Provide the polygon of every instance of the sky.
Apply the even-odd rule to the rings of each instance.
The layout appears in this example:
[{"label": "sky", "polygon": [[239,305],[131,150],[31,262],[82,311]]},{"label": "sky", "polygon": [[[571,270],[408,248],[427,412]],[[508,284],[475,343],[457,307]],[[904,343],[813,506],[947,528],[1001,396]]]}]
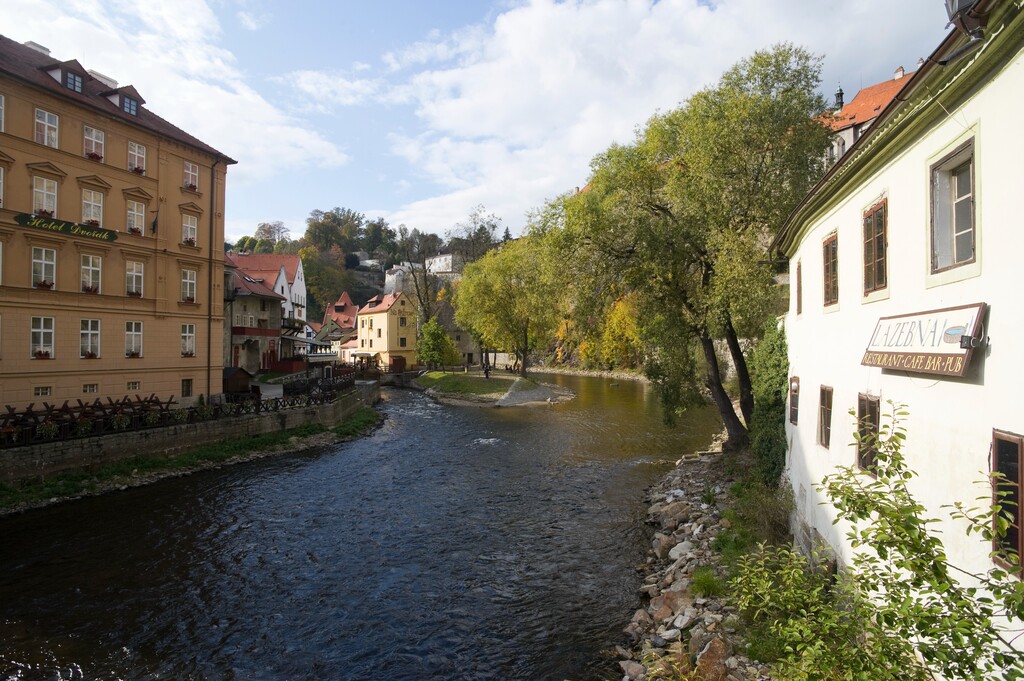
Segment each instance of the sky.
[{"label": "sky", "polygon": [[715,84],[725,70],[754,52],[788,40],[823,56],[821,92],[830,99],[840,85],[848,103],[860,88],[891,78],[898,65],[911,71],[937,47],[947,32],[943,1],[939,0],[398,0],[4,0],[0,5],[0,35],[45,45],[58,60],[75,60],[139,91],[149,109],[237,161],[227,172],[226,240],[252,234],[259,222],[282,221],[298,239],[311,211],[347,208],[390,223],[443,235],[464,222],[478,205],[518,236],[533,212],[558,195],[587,184],[591,159],[614,143],[628,143],[652,114],[677,108],[699,89]]}]

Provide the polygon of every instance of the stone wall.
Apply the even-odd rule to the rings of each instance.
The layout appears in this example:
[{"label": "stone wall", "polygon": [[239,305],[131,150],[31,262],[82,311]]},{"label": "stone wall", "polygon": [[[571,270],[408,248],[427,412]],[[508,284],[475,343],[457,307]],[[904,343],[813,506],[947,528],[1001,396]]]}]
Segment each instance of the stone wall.
[{"label": "stone wall", "polygon": [[354,390],[330,404],[240,416],[196,423],[177,424],[158,428],[14,448],[0,452],[0,482],[9,484],[41,479],[57,473],[75,470],[92,470],[102,465],[141,455],[154,457],[169,456],[187,449],[245,437],[284,431],[310,424],[320,424],[329,428],[337,425],[363,405],[371,405],[379,400],[379,386],[371,382],[359,382]]}]

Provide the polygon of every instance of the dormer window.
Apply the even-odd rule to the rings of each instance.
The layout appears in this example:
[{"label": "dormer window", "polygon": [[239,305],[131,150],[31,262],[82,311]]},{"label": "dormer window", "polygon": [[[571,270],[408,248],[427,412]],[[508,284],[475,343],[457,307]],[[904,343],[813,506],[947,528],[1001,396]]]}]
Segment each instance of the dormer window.
[{"label": "dormer window", "polygon": [[122,110],[134,116],[137,116],[138,106],[138,101],[131,97],[122,95]]},{"label": "dormer window", "polygon": [[82,89],[83,80],[82,76],[72,71],[67,71],[65,75],[65,84],[67,88],[76,92],[81,93]]}]

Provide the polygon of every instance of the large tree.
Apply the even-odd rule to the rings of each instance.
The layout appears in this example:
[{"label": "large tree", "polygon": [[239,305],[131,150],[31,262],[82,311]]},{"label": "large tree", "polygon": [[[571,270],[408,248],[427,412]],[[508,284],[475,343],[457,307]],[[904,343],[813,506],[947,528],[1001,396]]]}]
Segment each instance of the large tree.
[{"label": "large tree", "polygon": [[501,219],[492,213],[486,214],[483,205],[478,205],[471,212],[466,222],[458,223],[446,234],[451,252],[462,259],[462,264],[466,264],[476,261],[495,246],[498,242],[497,231],[501,224]]},{"label": "large tree", "polygon": [[[722,416],[730,447],[745,446],[753,409],[753,394],[740,338],[756,333],[774,303],[770,268],[765,263],[765,247],[797,202],[820,176],[830,133],[821,122],[826,102],[817,92],[821,59],[802,49],[785,43],[755,54],[727,71],[718,84],[694,94],[681,108],[653,117],[631,145],[614,145],[594,160],[588,189],[566,200],[568,230],[579,253],[599,260],[618,275],[620,286],[640,293],[641,334],[649,345],[645,368],[659,389],[669,417],[703,391],[710,395]],[[739,414],[724,382],[725,372],[717,341],[722,341],[737,375]]]},{"label": "large tree", "polygon": [[417,302],[421,325],[434,318],[437,312],[438,298],[443,282],[427,270],[427,259],[437,254],[443,244],[439,235],[428,232],[421,232],[414,227],[411,231],[404,225],[400,225],[398,229],[399,236],[396,251],[398,259],[407,265],[412,284],[411,288]]},{"label": "large tree", "polygon": [[271,222],[263,222],[259,223],[254,235],[256,239],[264,239],[268,240],[273,244],[283,240],[287,240],[290,235],[290,230],[286,227],[282,221],[275,221]]},{"label": "large tree", "polygon": [[491,251],[467,267],[457,288],[455,297],[456,323],[463,328],[470,329],[492,347],[511,350],[520,361],[520,374],[526,376],[529,353],[552,335],[561,317],[558,301],[561,290],[553,261],[544,234],[536,233],[502,245],[501,249]]}]

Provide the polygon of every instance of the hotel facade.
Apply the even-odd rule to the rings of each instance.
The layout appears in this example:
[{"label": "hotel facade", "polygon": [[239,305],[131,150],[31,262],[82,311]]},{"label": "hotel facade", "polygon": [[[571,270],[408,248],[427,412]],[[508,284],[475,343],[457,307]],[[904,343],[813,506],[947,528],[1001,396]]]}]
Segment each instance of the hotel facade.
[{"label": "hotel facade", "polygon": [[85,69],[78,61],[59,61],[35,43],[20,44],[0,35],[0,406],[27,407],[152,395],[189,405],[201,395],[212,396],[222,392],[224,313],[224,208],[226,168],[236,162],[151,112],[133,86],[120,86],[108,77]]}]

